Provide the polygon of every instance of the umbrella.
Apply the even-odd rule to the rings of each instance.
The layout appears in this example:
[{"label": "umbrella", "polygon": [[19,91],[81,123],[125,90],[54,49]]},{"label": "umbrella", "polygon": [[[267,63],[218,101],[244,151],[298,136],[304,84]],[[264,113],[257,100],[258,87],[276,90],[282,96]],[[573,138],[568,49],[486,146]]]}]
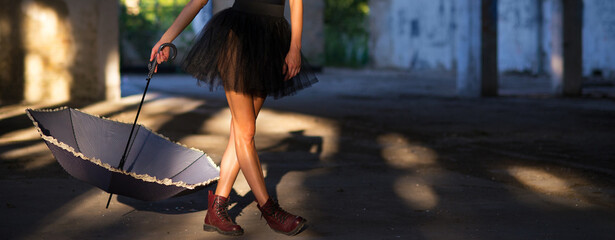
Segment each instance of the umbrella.
[{"label": "umbrella", "polygon": [[[118,194],[142,200],[151,201],[166,199],[185,191],[193,190],[206,185],[218,179],[219,169],[207,154],[202,151],[179,144],[136,123],[143,101],[143,97],[137,115],[133,124],[119,122],[88,114],[72,108],[65,107],[53,110],[38,110],[26,109],[27,114],[33,122],[36,128],[56,159],[67,172],[78,179],[82,180],[112,194]],[[148,86],[156,63],[149,65]],[[144,97],[147,90],[147,84],[143,96]]]}]

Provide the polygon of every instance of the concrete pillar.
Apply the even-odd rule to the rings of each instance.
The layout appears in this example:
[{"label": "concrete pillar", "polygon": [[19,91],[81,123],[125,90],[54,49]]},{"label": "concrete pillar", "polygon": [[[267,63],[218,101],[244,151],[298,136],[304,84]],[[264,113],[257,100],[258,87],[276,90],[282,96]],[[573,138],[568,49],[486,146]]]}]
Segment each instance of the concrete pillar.
[{"label": "concrete pillar", "polygon": [[454,2],[456,3],[457,32],[456,41],[457,89],[459,96],[475,97],[484,96],[496,96],[498,92],[497,25],[497,0],[459,0]]},{"label": "concrete pillar", "polygon": [[24,50],[21,43],[22,39],[21,32],[22,24],[20,11],[16,11],[20,6],[20,2],[7,0],[5,1],[0,1],[3,7],[0,7],[0,46],[3,46],[0,52],[0,104],[7,104],[19,102],[23,100],[24,96]]},{"label": "concrete pillar", "polygon": [[550,51],[549,58],[553,91],[556,95],[569,96],[579,96],[581,93],[583,63],[582,65],[582,47],[583,5],[582,0],[550,0],[549,17],[550,43]]},{"label": "concrete pillar", "polygon": [[0,72],[9,71],[0,74],[0,99],[4,102],[46,102],[91,101],[118,99],[120,94],[118,39],[119,32],[118,19],[119,1],[97,0],[0,0],[0,6],[11,6],[2,9],[0,39],[3,49],[8,49],[8,54],[0,54]]},{"label": "concrete pillar", "polygon": [[[119,1],[115,0],[111,1],[107,0],[98,0],[97,39],[97,52],[98,64],[96,80],[98,87],[105,95],[94,96],[94,98],[90,97],[93,92],[87,92],[78,97],[94,100],[117,100],[121,98],[120,64],[119,47]],[[76,95],[73,99],[77,99]]]}]

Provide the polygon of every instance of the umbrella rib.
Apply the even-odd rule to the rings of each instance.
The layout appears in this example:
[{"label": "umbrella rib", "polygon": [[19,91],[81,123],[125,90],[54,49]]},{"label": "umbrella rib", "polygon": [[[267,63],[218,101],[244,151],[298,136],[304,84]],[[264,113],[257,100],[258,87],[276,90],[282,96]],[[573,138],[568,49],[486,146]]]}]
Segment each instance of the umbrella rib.
[{"label": "umbrella rib", "polygon": [[136,140],[138,133],[141,128],[141,125],[137,125],[137,128],[134,134],[134,137],[130,139],[129,147],[126,153],[126,158],[128,157]]},{"label": "umbrella rib", "polygon": [[[141,153],[145,146],[148,138],[150,137],[152,133],[147,131],[146,132],[148,133],[147,137],[142,141],[144,142],[141,146],[138,152],[134,158],[134,160],[130,167],[126,170],[127,172],[132,170],[132,168],[136,162]],[[129,154],[132,149],[133,144],[136,139],[136,136],[137,134],[135,134],[135,138],[132,140],[131,145],[126,156],[128,157]],[[140,125],[138,129],[137,128],[137,133],[141,129]]]},{"label": "umbrella rib", "polygon": [[176,174],[170,177],[169,178],[169,179],[173,179],[174,178],[178,175],[185,171],[185,170],[189,168],[200,159],[207,154],[204,153],[203,154],[190,164],[187,166],[182,170]]},{"label": "umbrella rib", "polygon": [[75,142],[76,147],[78,152],[81,152],[78,139],[77,139],[74,127],[74,123],[72,119],[72,113],[71,109],[68,109],[70,121],[73,135]]}]

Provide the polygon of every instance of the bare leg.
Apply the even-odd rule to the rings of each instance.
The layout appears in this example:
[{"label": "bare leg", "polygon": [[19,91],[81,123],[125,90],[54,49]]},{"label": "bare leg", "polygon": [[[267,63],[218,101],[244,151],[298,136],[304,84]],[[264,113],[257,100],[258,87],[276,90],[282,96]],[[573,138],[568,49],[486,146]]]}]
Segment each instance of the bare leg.
[{"label": "bare leg", "polygon": [[[245,169],[239,167],[243,164],[238,160],[238,156],[244,156],[236,151],[237,147],[237,133],[239,132],[253,136],[255,127],[255,120],[266,98],[252,97],[243,95],[242,101],[237,100],[237,106],[233,106],[230,95],[231,91],[237,87],[236,85],[242,77],[242,71],[238,70],[236,64],[238,57],[238,40],[233,31],[230,31],[227,38],[227,42],[229,46],[222,54],[223,61],[218,62],[218,68],[220,72],[220,76],[225,80],[225,88],[228,102],[231,109],[232,119],[231,119],[229,140],[220,165],[220,177],[215,194],[224,197],[228,197],[240,169],[241,168],[251,187],[251,184]],[[260,164],[258,160],[252,139],[247,142],[252,144],[239,147],[245,153],[245,147],[250,145],[253,150],[254,154],[248,154],[249,160],[254,158],[251,156],[256,156],[256,162],[260,171]],[[236,114],[240,114],[240,119],[238,119]],[[234,95],[240,95],[234,92]],[[263,175],[261,170],[260,176]],[[238,109],[234,112],[234,108]],[[245,126],[249,126],[246,130]],[[245,132],[249,130],[252,132]]]},{"label": "bare leg", "polygon": [[[231,120],[230,127],[230,134],[228,143],[225,151],[222,157],[220,168],[220,176],[215,193],[217,195],[225,197],[228,197],[239,172],[240,168],[239,162],[237,160],[237,154],[235,148],[235,137],[234,133],[233,120]],[[253,98],[254,111],[257,118],[260,111],[265,100],[265,98]]]},{"label": "bare leg", "polygon": [[259,205],[264,205],[269,198],[265,184],[262,170],[255,147],[254,140],[256,115],[254,103],[255,97],[231,91],[226,91],[227,100],[232,114],[233,133],[235,150],[237,157],[237,161]]}]

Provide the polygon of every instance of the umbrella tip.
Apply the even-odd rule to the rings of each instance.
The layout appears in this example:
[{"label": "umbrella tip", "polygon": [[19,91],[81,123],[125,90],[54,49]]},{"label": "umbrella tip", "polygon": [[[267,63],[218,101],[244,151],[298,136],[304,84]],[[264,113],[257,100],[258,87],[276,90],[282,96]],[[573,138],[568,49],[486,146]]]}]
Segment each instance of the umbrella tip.
[{"label": "umbrella tip", "polygon": [[106,205],[106,209],[108,209],[111,199],[113,195],[114,194],[110,194]]}]

